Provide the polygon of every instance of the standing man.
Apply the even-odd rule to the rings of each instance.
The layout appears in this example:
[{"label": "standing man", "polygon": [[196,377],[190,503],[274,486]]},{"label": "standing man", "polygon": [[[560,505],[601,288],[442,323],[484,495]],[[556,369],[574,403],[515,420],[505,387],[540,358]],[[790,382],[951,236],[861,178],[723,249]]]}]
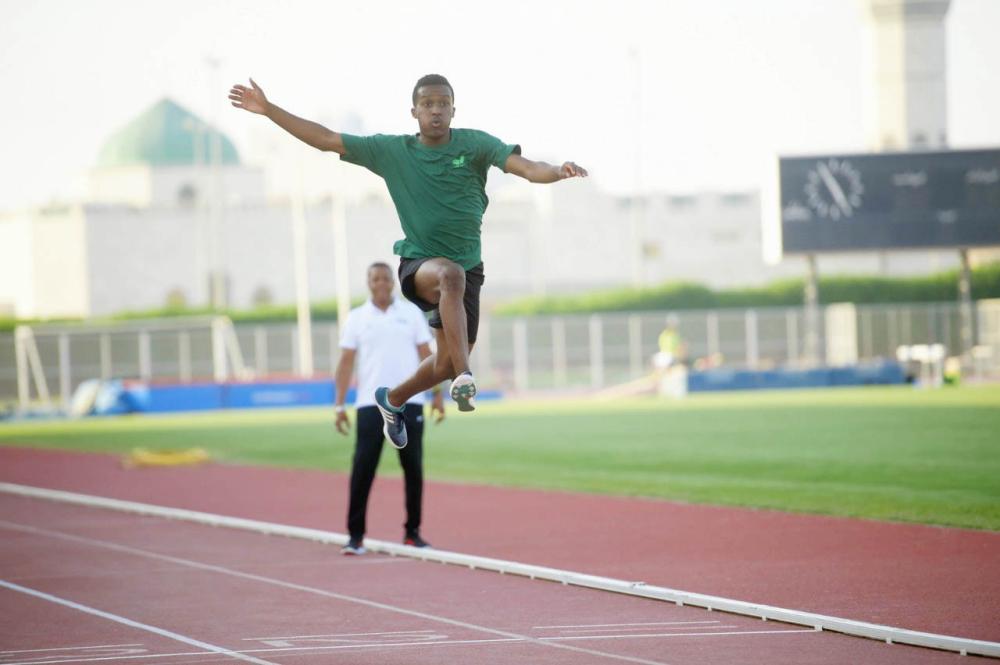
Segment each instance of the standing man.
[{"label": "standing man", "polygon": [[[413,396],[451,378],[451,395],[461,411],[473,411],[477,387],[469,366],[469,357],[478,330],[480,289],[485,280],[481,254],[480,228],[488,200],[485,190],[488,169],[493,166],[534,183],[551,183],[568,178],[588,176],[587,171],[572,162],[554,165],[521,157],[520,145],[507,144],[481,130],[450,128],[455,113],[453,88],[445,77],[432,74],[421,77],[413,87],[411,115],[418,123],[418,134],[358,136],[339,133],[290,113],[268,101],[262,89],[251,79],[251,87],[235,84],[228,95],[233,106],[264,115],[298,139],[318,149],[338,153],[343,160],[363,166],[384,179],[397,211],[405,237],[394,244],[394,252],[400,256],[399,277],[403,294],[423,310],[433,312],[429,325],[436,329],[437,348],[406,381],[378,386],[375,400],[383,416],[385,435],[400,447],[407,443],[404,404]],[[533,101],[517,90],[501,91],[505,103],[513,95],[515,107],[530,108]]]},{"label": "standing man", "polygon": [[[343,327],[340,341],[341,353],[335,373],[336,391],[336,428],[342,434],[348,434],[350,426],[345,401],[356,359],[359,367],[356,404],[357,410],[357,438],[352,464],[348,518],[349,543],[342,550],[343,554],[359,555],[364,553],[363,540],[366,529],[367,503],[384,442],[382,418],[374,400],[375,387],[399,381],[413,373],[422,359],[431,356],[429,330],[423,314],[413,304],[393,298],[394,283],[393,272],[389,265],[379,262],[368,267],[367,282],[371,295],[369,300],[351,311]],[[424,397],[422,393],[411,397],[404,405],[408,443],[405,448],[396,444],[404,476],[407,518],[404,527],[404,544],[420,547],[430,546],[420,536],[423,478],[422,455],[423,411]],[[435,388],[431,409],[440,423],[444,416],[442,394]]]}]

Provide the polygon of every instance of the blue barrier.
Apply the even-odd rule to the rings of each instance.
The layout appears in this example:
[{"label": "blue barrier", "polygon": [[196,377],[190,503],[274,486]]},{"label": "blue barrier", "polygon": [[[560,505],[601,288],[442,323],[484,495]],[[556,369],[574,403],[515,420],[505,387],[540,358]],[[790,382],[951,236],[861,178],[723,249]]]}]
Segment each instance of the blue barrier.
[{"label": "blue barrier", "polygon": [[886,385],[903,384],[907,379],[903,366],[898,363],[886,362],[846,367],[827,367],[799,370],[793,369],[749,370],[716,369],[699,372],[690,372],[688,376],[688,392],[702,392],[728,390],[783,389],[830,387],[837,386]]},{"label": "blue barrier", "polygon": [[[102,382],[92,411],[92,415],[112,415],[130,413],[159,413],[231,409],[265,408],[333,405],[335,398],[335,383],[329,379],[311,380],[181,384],[152,384],[131,380],[114,380]],[[503,395],[500,391],[484,391],[476,397],[481,400],[498,399]],[[352,405],[356,399],[356,390],[352,388],[347,391],[346,402]]]}]

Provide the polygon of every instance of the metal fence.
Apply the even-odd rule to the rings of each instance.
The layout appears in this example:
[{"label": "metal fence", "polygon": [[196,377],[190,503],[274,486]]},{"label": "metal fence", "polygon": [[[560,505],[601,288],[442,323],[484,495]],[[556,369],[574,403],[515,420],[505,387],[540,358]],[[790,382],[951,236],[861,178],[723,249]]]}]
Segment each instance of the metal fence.
[{"label": "metal fence", "polygon": [[[509,391],[585,390],[605,388],[649,374],[659,337],[669,318],[674,319],[690,360],[709,358],[728,367],[763,368],[808,365],[805,310],[800,307],[517,317],[485,317],[471,361],[482,388]],[[154,381],[192,382],[217,379],[245,366],[242,376],[274,377],[299,375],[297,330],[294,323],[239,324],[221,332],[207,320],[135,322],[107,327],[37,327],[32,330],[38,371],[51,388],[53,400],[65,401],[82,381],[95,378],[138,378]],[[958,303],[863,305],[856,307],[856,340],[858,361],[894,358],[900,345],[942,343],[950,356],[961,354],[960,315]],[[338,329],[334,323],[316,322],[312,330],[313,366],[316,375],[331,375],[339,358]],[[0,334],[0,403],[18,400],[18,363],[14,334]],[[984,316],[980,306],[978,339],[1000,340],[1000,316]],[[821,324],[819,346],[821,359],[826,340]]]}]

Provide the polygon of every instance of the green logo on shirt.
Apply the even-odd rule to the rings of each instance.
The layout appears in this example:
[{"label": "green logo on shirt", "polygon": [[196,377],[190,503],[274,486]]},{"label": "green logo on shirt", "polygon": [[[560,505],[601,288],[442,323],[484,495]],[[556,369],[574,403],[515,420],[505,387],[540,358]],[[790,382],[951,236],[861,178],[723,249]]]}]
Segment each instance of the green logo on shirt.
[{"label": "green logo on shirt", "polygon": [[458,158],[452,160],[453,168],[459,168],[465,165],[465,156],[463,155]]}]

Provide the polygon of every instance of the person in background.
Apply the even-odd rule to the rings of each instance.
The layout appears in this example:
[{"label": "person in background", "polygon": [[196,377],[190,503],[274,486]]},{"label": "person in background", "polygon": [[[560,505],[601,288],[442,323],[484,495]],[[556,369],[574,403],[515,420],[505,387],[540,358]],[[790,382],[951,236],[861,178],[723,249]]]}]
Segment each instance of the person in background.
[{"label": "person in background", "polygon": [[[347,525],[350,540],[341,552],[350,555],[363,555],[368,499],[384,443],[383,418],[374,400],[375,388],[380,385],[392,385],[413,373],[421,361],[431,355],[429,327],[422,312],[413,304],[393,297],[395,283],[392,269],[388,264],[376,262],[367,269],[367,283],[372,297],[363,304],[352,310],[343,326],[340,343],[341,353],[335,373],[336,391],[336,429],[343,435],[349,434],[350,424],[345,402],[355,365],[358,364],[357,409],[357,435],[352,465]],[[418,393],[405,402],[405,410],[408,445],[399,448],[398,453],[404,476],[406,517],[403,543],[421,548],[430,546],[420,535],[423,484],[422,441],[424,418],[424,393]],[[439,422],[445,417],[441,390],[435,386],[431,408]]]},{"label": "person in background", "polygon": [[659,336],[658,341],[659,351],[654,358],[654,364],[657,370],[664,371],[673,366],[683,364],[686,359],[686,347],[678,331],[679,321],[674,314],[668,317],[666,326]]}]

